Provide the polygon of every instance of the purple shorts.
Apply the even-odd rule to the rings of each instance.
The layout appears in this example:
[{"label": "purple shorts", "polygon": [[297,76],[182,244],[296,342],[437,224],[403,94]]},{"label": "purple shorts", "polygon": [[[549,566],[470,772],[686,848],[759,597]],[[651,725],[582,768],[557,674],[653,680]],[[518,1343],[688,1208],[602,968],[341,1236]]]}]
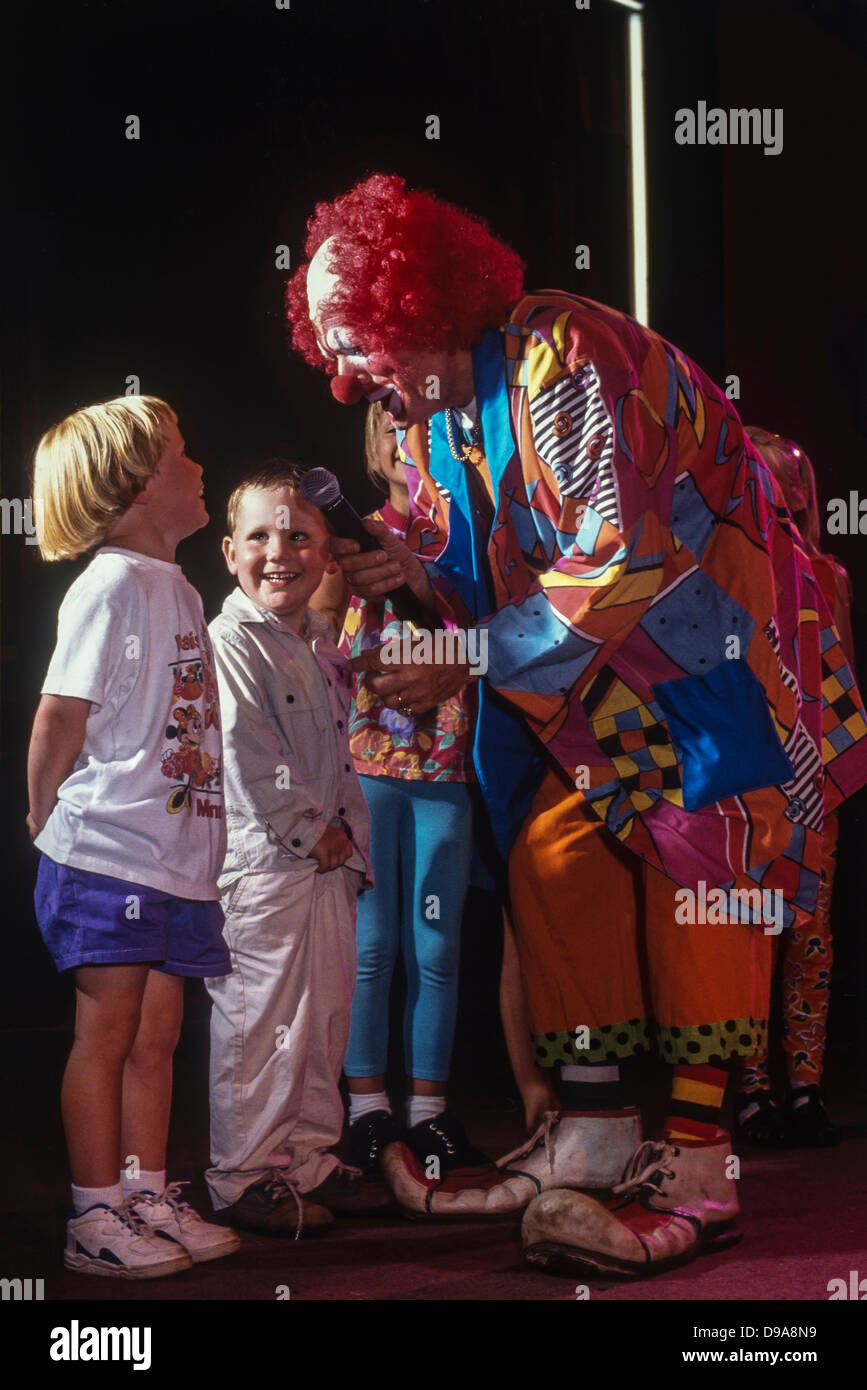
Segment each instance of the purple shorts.
[{"label": "purple shorts", "polygon": [[186,900],[150,887],[59,864],[43,854],[39,867],[35,892],[36,915],[42,937],[60,971],[80,966],[146,963],[169,974],[190,977],[220,977],[231,972],[230,956],[222,936],[223,914],[219,901]]}]

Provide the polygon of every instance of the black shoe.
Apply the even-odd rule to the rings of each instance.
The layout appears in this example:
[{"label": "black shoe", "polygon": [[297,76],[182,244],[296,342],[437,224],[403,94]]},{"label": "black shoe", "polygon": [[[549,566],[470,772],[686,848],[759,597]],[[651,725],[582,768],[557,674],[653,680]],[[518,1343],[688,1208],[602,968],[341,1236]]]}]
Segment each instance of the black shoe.
[{"label": "black shoe", "polygon": [[[790,1116],[777,1106],[766,1090],[747,1093],[739,1093],[736,1099],[738,1117],[736,1133],[739,1138],[756,1147],[784,1148],[792,1145]],[[740,1120],[740,1114],[751,1104],[755,1104],[760,1108],[744,1120]]]},{"label": "black shoe", "polygon": [[470,1144],[463,1125],[452,1112],[446,1110],[431,1118],[420,1122],[408,1130],[405,1141],[420,1161],[425,1165],[433,1155],[439,1159],[439,1170],[441,1174],[459,1169],[480,1169],[489,1170],[495,1166],[493,1161]]},{"label": "black shoe", "polygon": [[383,1149],[398,1139],[399,1134],[391,1114],[383,1110],[377,1110],[360,1116],[349,1128],[347,1146],[347,1163],[360,1170],[366,1181],[376,1181],[381,1179],[380,1159]]},{"label": "black shoe", "polygon": [[[820,1087],[815,1084],[791,1089],[788,1095],[787,1114],[791,1132],[790,1144],[794,1147],[832,1147],[840,1144],[840,1134],[827,1115]],[[808,1099],[805,1103],[795,1106],[794,1101],[806,1095]]]}]

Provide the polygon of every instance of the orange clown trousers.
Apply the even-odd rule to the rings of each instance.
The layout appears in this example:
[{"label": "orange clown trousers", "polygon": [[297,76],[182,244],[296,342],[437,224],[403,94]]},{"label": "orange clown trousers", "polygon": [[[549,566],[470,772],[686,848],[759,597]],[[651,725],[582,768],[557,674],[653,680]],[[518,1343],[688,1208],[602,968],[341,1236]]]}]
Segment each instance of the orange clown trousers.
[{"label": "orange clown trousers", "polygon": [[654,1023],[661,1057],[676,1064],[722,1064],[733,1058],[750,1056],[765,1046],[774,936],[759,926],[729,920],[718,925],[678,922],[677,884],[627,851],[587,807],[584,798],[558,769],[546,774],[511,853],[509,864],[510,896],[518,952],[539,1066],[616,1062],[649,1049]]}]

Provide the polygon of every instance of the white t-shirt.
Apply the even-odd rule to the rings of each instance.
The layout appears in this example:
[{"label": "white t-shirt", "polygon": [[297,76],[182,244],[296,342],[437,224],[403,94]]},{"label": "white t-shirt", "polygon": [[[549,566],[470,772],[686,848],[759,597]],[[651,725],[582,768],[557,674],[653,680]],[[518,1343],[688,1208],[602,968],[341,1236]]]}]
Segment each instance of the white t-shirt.
[{"label": "white t-shirt", "polygon": [[57,645],[41,692],[91,701],[83,747],[72,772],[59,788],[57,804],[36,841],[37,847],[56,862],[160,889],[179,897],[202,900],[218,899],[217,879],[225,852],[221,741],[217,685],[200,596],[184,577],[179,566],[115,547],[104,547],[68,591],[59,612]]}]

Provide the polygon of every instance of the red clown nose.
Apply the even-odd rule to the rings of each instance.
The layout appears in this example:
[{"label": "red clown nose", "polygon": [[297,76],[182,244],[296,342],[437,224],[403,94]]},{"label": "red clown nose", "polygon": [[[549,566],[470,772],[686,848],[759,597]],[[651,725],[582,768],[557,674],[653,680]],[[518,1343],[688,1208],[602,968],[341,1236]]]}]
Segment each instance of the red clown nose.
[{"label": "red clown nose", "polygon": [[341,404],[348,405],[357,403],[364,396],[364,388],[360,381],[355,376],[348,374],[335,375],[331,380],[330,386],[333,397]]}]

